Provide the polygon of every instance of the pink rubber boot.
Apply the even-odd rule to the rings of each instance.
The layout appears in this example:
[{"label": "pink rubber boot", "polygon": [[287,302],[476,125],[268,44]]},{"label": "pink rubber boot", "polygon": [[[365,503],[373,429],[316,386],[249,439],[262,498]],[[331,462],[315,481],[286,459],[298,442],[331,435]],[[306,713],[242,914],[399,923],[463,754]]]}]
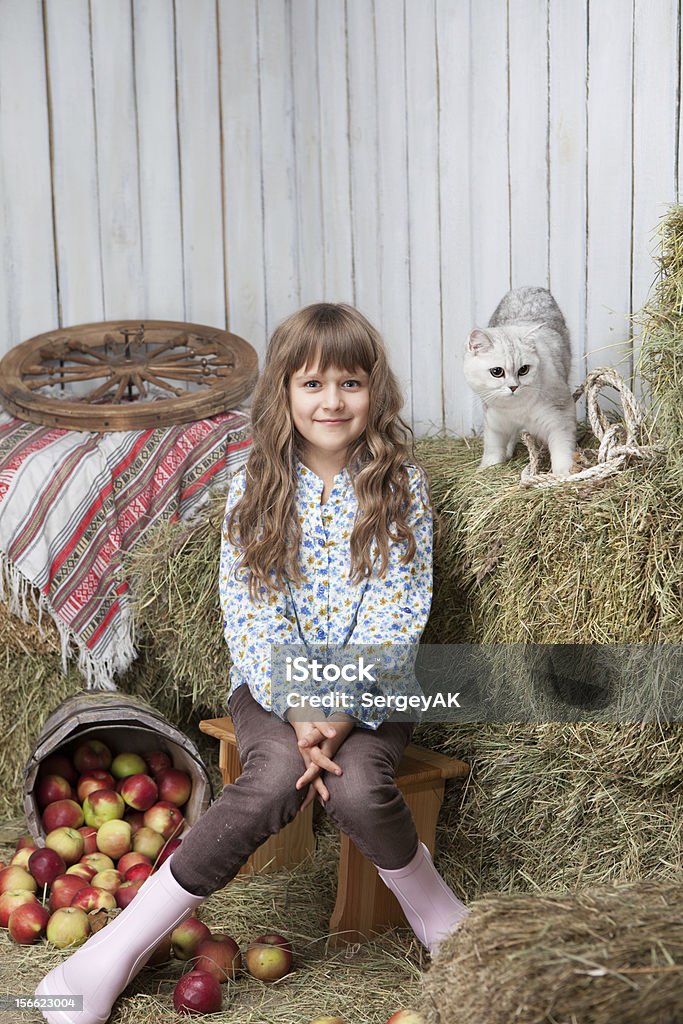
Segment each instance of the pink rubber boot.
[{"label": "pink rubber boot", "polygon": [[395,870],[377,869],[382,880],[397,898],[413,931],[421,943],[434,955],[440,941],[457,928],[469,913],[468,908],[457,898],[438,873],[426,846],[421,842],[414,857],[404,868]]},{"label": "pink rubber boot", "polygon": [[83,1010],[43,1010],[43,1015],[50,1024],[103,1024],[108,1020],[115,1000],[144,965],[162,938],[175,928],[204,898],[189,893],[180,886],[171,873],[169,857],[145,882],[130,905],[61,964],[46,975],[36,989],[36,996],[83,996]]}]

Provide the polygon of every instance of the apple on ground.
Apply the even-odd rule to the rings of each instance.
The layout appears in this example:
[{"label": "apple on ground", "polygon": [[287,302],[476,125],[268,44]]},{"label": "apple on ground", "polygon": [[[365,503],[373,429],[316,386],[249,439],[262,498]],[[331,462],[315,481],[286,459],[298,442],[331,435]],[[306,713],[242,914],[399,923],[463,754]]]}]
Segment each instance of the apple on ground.
[{"label": "apple on ground", "polygon": [[125,804],[121,796],[113,790],[107,789],[100,789],[89,794],[83,802],[83,809],[85,817],[85,824],[99,829],[105,821],[122,819],[125,811]]},{"label": "apple on ground", "polygon": [[63,859],[68,866],[77,862],[83,856],[84,838],[78,830],[68,827],[60,827],[48,832],[45,838],[45,846],[56,851]]},{"label": "apple on ground", "polygon": [[134,881],[123,881],[116,893],[116,903],[121,909],[125,909],[133,900],[144,883],[144,879]]},{"label": "apple on ground", "polygon": [[68,906],[56,910],[51,916],[47,925],[47,940],[61,950],[73,945],[81,945],[87,938],[90,933],[90,926],[86,912],[80,908]]},{"label": "apple on ground", "polygon": [[145,854],[153,863],[156,859],[164,846],[164,837],[159,833],[150,828],[144,826],[137,830],[133,836],[133,851]]},{"label": "apple on ground", "polygon": [[82,908],[86,912],[102,909],[106,910],[115,909],[117,905],[116,897],[109,891],[93,886],[87,886],[77,892],[71,902],[69,906]]},{"label": "apple on ground", "polygon": [[135,753],[129,752],[123,752],[115,757],[111,764],[111,772],[116,779],[122,779],[137,774],[142,774],[146,773],[147,765],[141,756]]},{"label": "apple on ground", "polygon": [[14,854],[10,860],[10,866],[17,866],[22,867],[28,870],[28,863],[33,852],[38,848],[26,846]]},{"label": "apple on ground", "polygon": [[42,824],[45,831],[49,832],[61,827],[77,829],[84,824],[84,810],[76,801],[69,799],[63,799],[47,805],[42,814]]},{"label": "apple on ground", "polygon": [[210,936],[200,941],[195,949],[194,956],[196,958],[195,969],[213,974],[220,983],[235,979],[237,974],[241,967],[241,953],[238,945],[232,937],[224,933],[212,933]]},{"label": "apple on ground", "polygon": [[20,906],[29,903],[37,903],[38,901],[34,893],[27,889],[9,890],[0,895],[0,927],[7,928],[11,913]]},{"label": "apple on ground", "polygon": [[89,883],[97,872],[92,866],[83,863],[80,861],[66,869],[65,873],[75,875],[83,879],[86,883]]},{"label": "apple on ground", "polygon": [[191,959],[194,955],[196,947],[200,941],[209,937],[211,933],[208,926],[195,917],[188,917],[174,929],[171,935],[171,940],[173,951],[177,959],[184,961]]},{"label": "apple on ground", "polygon": [[55,850],[46,847],[33,851],[28,861],[28,870],[39,886],[50,885],[57,876],[66,872],[66,865],[62,857]]},{"label": "apple on ground", "polygon": [[96,840],[99,851],[116,860],[131,851],[131,829],[129,824],[121,819],[112,819],[104,823],[99,827]]},{"label": "apple on ground", "polygon": [[98,872],[114,868],[114,862],[110,856],[100,852],[94,852],[89,854],[85,854],[81,859],[82,863],[94,868],[96,873]]},{"label": "apple on ground", "polygon": [[145,752],[142,755],[146,763],[150,774],[154,776],[167,769],[172,767],[172,762],[170,756],[165,752],[158,750]]},{"label": "apple on ground", "polygon": [[80,744],[73,753],[73,762],[77,772],[81,775],[93,770],[108,770],[112,762],[111,752],[107,745],[96,739],[91,739]]},{"label": "apple on ground", "polygon": [[179,838],[166,841],[155,862],[156,867],[160,867],[164,862],[167,859],[181,846],[182,840]]},{"label": "apple on ground", "polygon": [[151,865],[139,863],[131,865],[123,876],[125,882],[133,881],[143,883],[151,874],[153,869]]},{"label": "apple on ground", "polygon": [[172,951],[170,934],[158,944],[148,961],[146,966],[157,966],[165,963],[170,960]]},{"label": "apple on ground", "polygon": [[93,770],[80,776],[77,783],[77,792],[78,798],[82,803],[89,794],[100,789],[115,789],[115,780],[111,773],[104,770]]},{"label": "apple on ground", "polygon": [[35,892],[37,888],[37,884],[35,880],[28,870],[17,865],[11,865],[0,871],[0,895],[11,890],[18,890],[22,889]]},{"label": "apple on ground", "polygon": [[9,917],[8,928],[10,936],[14,942],[24,945],[31,944],[39,939],[45,932],[50,916],[49,911],[37,901],[33,903],[26,903],[13,910]]},{"label": "apple on ground", "polygon": [[176,1011],[182,1014],[198,1014],[217,1013],[222,1007],[222,993],[220,984],[211,974],[194,970],[180,978],[175,987],[173,994],[173,1004]]},{"label": "apple on ground", "polygon": [[64,799],[68,799],[71,794],[71,785],[70,781],[62,776],[55,774],[48,774],[38,779],[37,783],[34,790],[34,795],[41,810],[49,804]]},{"label": "apple on ground", "polygon": [[171,768],[160,773],[157,777],[157,781],[160,800],[170,802],[179,807],[183,806],[190,797],[192,788],[192,780],[186,772]]},{"label": "apple on ground", "polygon": [[157,784],[151,776],[141,773],[124,777],[121,783],[120,793],[126,804],[134,810],[146,812],[157,800],[159,794]]},{"label": "apple on ground", "polygon": [[425,1024],[425,1019],[419,1012],[408,1009],[401,1009],[395,1013],[388,1019],[387,1024]]},{"label": "apple on ground", "polygon": [[97,846],[96,841],[97,829],[93,826],[84,825],[78,829],[84,840],[84,855],[97,852]]},{"label": "apple on ground", "polygon": [[42,778],[48,775],[58,775],[66,779],[72,785],[76,783],[78,777],[78,773],[73,764],[70,758],[63,754],[56,753],[49,756],[42,761],[38,769],[38,777]]},{"label": "apple on ground", "polygon": [[169,801],[159,801],[145,812],[144,819],[145,826],[150,828],[159,833],[166,839],[178,837],[184,825],[184,818],[177,806]]},{"label": "apple on ground", "polygon": [[138,864],[143,864],[152,867],[152,860],[143,854],[132,851],[123,855],[118,862],[117,869],[124,877],[131,867]]},{"label": "apple on ground", "polygon": [[260,936],[249,944],[245,956],[246,965],[249,972],[255,977],[262,981],[275,981],[285,976],[291,970],[292,956],[292,948],[288,941],[282,936],[276,933],[268,933]]},{"label": "apple on ground", "polygon": [[115,895],[122,882],[122,878],[118,870],[112,869],[107,869],[96,874],[91,881],[91,884],[96,887],[105,889]]},{"label": "apple on ground", "polygon": [[76,875],[63,874],[55,878],[50,888],[50,893],[48,903],[49,911],[53,912],[59,909],[70,906],[74,897],[80,890],[89,884],[86,880]]}]

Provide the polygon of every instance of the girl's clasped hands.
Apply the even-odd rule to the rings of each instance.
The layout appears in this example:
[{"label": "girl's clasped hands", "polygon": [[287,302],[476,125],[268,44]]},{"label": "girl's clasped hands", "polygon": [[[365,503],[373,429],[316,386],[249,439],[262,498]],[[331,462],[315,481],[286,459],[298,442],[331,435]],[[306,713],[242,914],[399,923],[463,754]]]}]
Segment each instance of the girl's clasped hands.
[{"label": "girl's clasped hands", "polygon": [[299,811],[304,810],[318,794],[320,800],[325,804],[329,798],[329,792],[323,781],[322,774],[325,770],[340,776],[344,771],[332,758],[353,729],[355,724],[346,714],[318,722],[289,720],[295,731],[298,747],[305,765],[305,770],[296,783],[296,790],[309,784],[309,789]]}]

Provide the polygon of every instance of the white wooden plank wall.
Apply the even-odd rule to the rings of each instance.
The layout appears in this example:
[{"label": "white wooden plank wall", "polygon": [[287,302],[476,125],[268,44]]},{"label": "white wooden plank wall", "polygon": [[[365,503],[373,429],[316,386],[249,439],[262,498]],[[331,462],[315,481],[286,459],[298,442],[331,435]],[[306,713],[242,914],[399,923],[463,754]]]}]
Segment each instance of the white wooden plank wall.
[{"label": "white wooden plank wall", "polygon": [[177,318],[230,326],[262,352],[276,322],[302,304],[321,299],[355,303],[383,332],[406,397],[406,414],[419,435],[444,428],[465,434],[480,423],[480,412],[461,375],[461,352],[469,328],[485,323],[507,287],[530,283],[550,286],[565,313],[574,342],[572,377],[578,383],[588,367],[608,362],[631,374],[638,361],[638,332],[630,324],[653,282],[657,222],[683,188],[680,0],[229,0],[0,0],[0,354],[30,335],[57,325],[120,317]]}]

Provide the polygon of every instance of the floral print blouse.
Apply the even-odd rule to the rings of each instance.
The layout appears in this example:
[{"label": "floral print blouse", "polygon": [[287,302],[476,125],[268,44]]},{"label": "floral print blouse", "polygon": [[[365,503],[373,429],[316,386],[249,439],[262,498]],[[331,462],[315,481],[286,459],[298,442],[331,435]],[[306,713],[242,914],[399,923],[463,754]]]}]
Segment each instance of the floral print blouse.
[{"label": "floral print blouse", "polygon": [[[416,645],[425,627],[431,605],[433,528],[431,511],[427,503],[423,470],[411,465],[407,467],[412,498],[408,519],[416,539],[416,555],[406,566],[399,561],[406,544],[390,543],[390,559],[386,574],[381,578],[372,575],[356,584],[350,582],[350,539],[358,505],[352,481],[346,468],[336,475],[326,504],[321,504],[324,481],[297,459],[297,511],[301,528],[300,563],[305,580],[300,586],[289,584],[283,592],[262,591],[265,601],[251,602],[245,573],[234,572],[240,552],[223,534],[219,591],[224,620],[224,633],[232,659],[228,698],[238,686],[247,683],[253,696],[264,708],[284,717],[288,708],[271,698],[271,644],[303,644],[314,649],[351,644],[378,645]],[[347,712],[361,725],[374,729],[393,711],[372,706]],[[246,472],[244,467],[233,476],[226,505],[226,515],[245,491]],[[334,691],[340,685],[321,681],[314,684],[318,693]],[[367,690],[366,682],[343,683],[345,690]]]}]

